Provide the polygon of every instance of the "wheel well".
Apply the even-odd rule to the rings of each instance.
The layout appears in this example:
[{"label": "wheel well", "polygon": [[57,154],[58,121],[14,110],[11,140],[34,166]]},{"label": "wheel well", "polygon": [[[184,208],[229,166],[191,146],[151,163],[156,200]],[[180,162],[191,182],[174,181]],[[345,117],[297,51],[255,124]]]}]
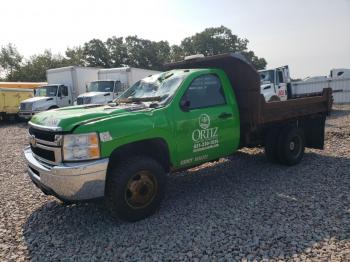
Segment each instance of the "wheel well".
[{"label": "wheel well", "polygon": [[50,107],[49,108],[48,110],[60,108],[59,107],[55,105]]},{"label": "wheel well", "polygon": [[153,139],[149,139],[135,142],[124,145],[115,149],[111,154],[110,159],[115,159],[109,162],[107,170],[108,171],[121,159],[134,155],[143,155],[148,156],[154,159],[160,163],[163,167],[166,172],[169,172],[171,164],[170,162],[170,158],[168,146],[165,140],[161,138],[157,138]]}]

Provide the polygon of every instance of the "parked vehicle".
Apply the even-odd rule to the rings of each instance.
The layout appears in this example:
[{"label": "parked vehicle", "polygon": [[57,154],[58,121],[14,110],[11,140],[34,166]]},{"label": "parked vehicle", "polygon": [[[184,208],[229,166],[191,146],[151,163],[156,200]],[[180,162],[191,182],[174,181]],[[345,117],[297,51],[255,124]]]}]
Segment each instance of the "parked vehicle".
[{"label": "parked vehicle", "polygon": [[39,86],[47,84],[43,82],[0,82],[0,119],[8,118],[9,119],[14,120],[17,116],[19,109],[20,102],[26,99],[33,97],[33,89]]},{"label": "parked vehicle", "polygon": [[106,104],[112,102],[115,98],[132,85],[138,81],[150,75],[159,73],[159,71],[149,70],[137,68],[129,67],[120,67],[122,68],[101,69],[98,73],[98,81],[94,81],[89,84],[87,90],[88,92],[78,96],[77,103],[78,105],[85,104]]},{"label": "parked vehicle", "polygon": [[35,97],[25,100],[21,102],[19,116],[26,119],[30,119],[35,114],[44,111],[61,107],[65,107],[73,104],[78,95],[86,91],[86,84],[97,79],[98,68],[82,67],[71,66],[54,69],[50,69],[46,72],[48,84],[35,90]]},{"label": "parked vehicle", "polygon": [[77,101],[77,105],[88,104],[106,104],[112,102],[117,96],[123,92],[123,90],[121,82],[117,80],[98,80],[96,81],[90,82],[87,87],[87,92],[82,94],[78,96]]},{"label": "parked vehicle", "polygon": [[33,89],[15,88],[8,88],[0,87],[0,120],[7,119],[7,118],[12,120],[16,118],[18,113],[19,109],[20,102],[26,99],[33,97]]},{"label": "parked vehicle", "polygon": [[304,97],[318,95],[316,94],[321,94],[324,88],[332,88],[334,103],[341,104],[350,103],[350,69],[332,69],[329,76],[327,76],[320,78],[316,78],[312,77],[302,81],[292,82],[292,98]]},{"label": "parked vehicle", "polygon": [[26,89],[34,89],[36,88],[48,84],[45,82],[0,82],[0,88],[9,88]]},{"label": "parked vehicle", "polygon": [[291,81],[288,66],[283,66],[278,68],[266,70],[260,70],[259,73],[261,81],[261,94],[263,94],[267,102],[278,101],[284,101],[288,99],[288,90],[290,89]]},{"label": "parked vehicle", "polygon": [[350,78],[350,69],[339,68],[337,69],[332,69],[330,72],[330,78],[334,78],[332,79],[339,78]]},{"label": "parked vehicle", "polygon": [[35,115],[29,123],[31,139],[30,146],[24,149],[30,178],[44,193],[55,196],[63,201],[85,200],[104,196],[113,215],[128,221],[140,220],[154,213],[159,206],[164,194],[166,181],[166,173],[189,168],[233,154],[240,148],[264,146],[268,160],[288,165],[298,164],[303,158],[305,147],[322,149],[324,145],[324,132],[326,115],[330,113],[332,101],[331,89],[324,89],[323,94],[319,96],[268,103],[260,92],[260,80],[258,72],[240,55],[226,54],[189,60],[167,65],[169,71],[148,77],[136,83],[122,94],[113,104],[103,105],[78,106],[45,112]]}]

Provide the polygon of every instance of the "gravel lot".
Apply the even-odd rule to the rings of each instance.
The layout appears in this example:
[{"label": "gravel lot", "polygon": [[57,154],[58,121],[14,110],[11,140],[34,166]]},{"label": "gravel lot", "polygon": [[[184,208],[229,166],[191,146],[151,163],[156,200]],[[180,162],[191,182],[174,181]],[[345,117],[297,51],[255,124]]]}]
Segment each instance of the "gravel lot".
[{"label": "gravel lot", "polygon": [[145,220],[133,224],[116,222],[111,219],[100,202],[65,206],[53,197],[44,196],[30,181],[25,172],[22,150],[26,142],[26,124],[0,124],[0,138],[2,142],[0,150],[0,261],[97,260],[133,260],[152,261],[156,260],[227,261],[281,260],[302,261],[350,261],[350,106],[342,106],[337,108],[327,122],[326,147],[324,151],[308,150],[302,163],[293,167],[273,165],[265,161],[262,149],[245,149],[231,157],[185,172],[170,176],[166,198],[159,213]]}]

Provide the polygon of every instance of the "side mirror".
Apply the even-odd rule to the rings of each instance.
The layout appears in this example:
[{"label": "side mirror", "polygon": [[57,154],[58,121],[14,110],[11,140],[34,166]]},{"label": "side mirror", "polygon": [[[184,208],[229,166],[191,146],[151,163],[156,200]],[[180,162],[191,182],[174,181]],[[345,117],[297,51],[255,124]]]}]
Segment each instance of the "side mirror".
[{"label": "side mirror", "polygon": [[189,110],[190,105],[190,101],[185,99],[184,99],[180,101],[180,107],[184,112],[188,112]]}]

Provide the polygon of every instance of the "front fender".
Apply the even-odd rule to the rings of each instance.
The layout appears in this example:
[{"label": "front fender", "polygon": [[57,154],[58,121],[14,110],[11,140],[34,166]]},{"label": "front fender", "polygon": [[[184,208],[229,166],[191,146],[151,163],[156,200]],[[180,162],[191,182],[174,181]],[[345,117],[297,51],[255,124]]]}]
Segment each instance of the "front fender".
[{"label": "front fender", "polygon": [[175,140],[169,127],[168,119],[164,113],[159,113],[151,111],[142,111],[140,112],[126,112],[125,114],[103,119],[96,120],[77,127],[73,132],[76,133],[98,132],[102,136],[109,137],[104,142],[102,138],[100,142],[101,153],[101,157],[109,157],[115,149],[135,142],[153,139],[161,139],[168,143],[170,158],[173,159],[175,144]]}]

